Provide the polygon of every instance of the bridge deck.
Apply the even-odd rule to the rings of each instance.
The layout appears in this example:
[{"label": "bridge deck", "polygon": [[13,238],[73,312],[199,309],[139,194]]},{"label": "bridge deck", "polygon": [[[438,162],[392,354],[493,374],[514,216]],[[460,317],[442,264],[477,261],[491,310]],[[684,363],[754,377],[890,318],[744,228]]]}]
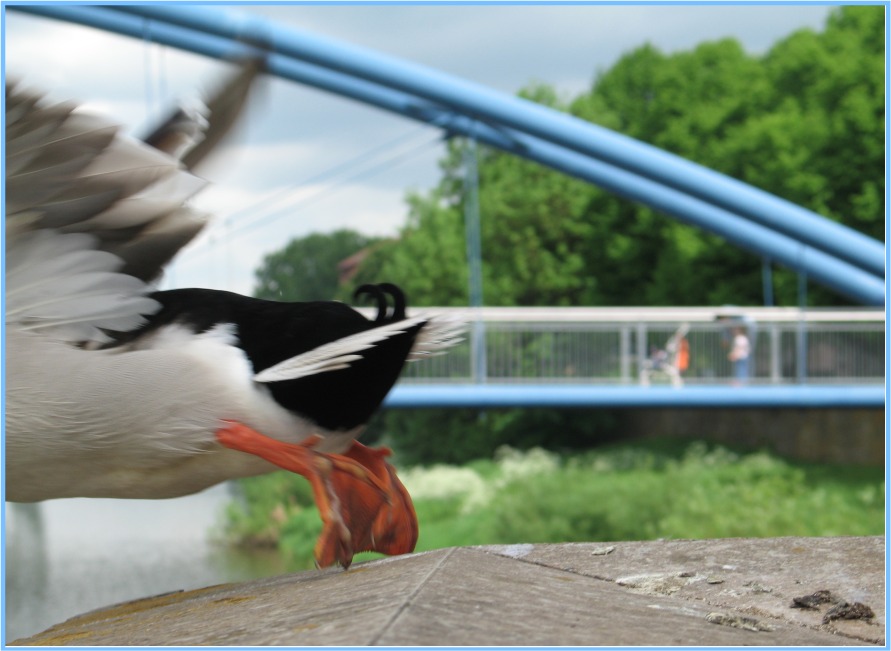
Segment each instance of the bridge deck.
[{"label": "bridge deck", "polygon": [[850,386],[846,385],[757,386],[743,387],[721,386],[688,386],[676,389],[662,386],[642,387],[566,384],[477,384],[431,385],[403,384],[394,388],[384,403],[387,408],[460,407],[471,408],[524,407],[576,407],[599,408],[643,407],[680,408],[719,407],[816,408],[883,408],[885,394],[883,385]]}]

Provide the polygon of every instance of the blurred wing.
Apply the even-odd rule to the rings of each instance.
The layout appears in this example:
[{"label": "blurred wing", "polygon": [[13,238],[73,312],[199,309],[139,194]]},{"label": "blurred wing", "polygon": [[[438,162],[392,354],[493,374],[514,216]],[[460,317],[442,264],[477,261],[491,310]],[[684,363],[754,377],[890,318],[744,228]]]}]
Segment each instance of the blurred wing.
[{"label": "blurred wing", "polygon": [[216,146],[229,132],[243,111],[252,87],[259,73],[264,69],[264,58],[255,57],[245,61],[197,106],[181,106],[160,125],[143,139],[147,144],[180,159],[187,168],[194,169]]},{"label": "blurred wing", "polygon": [[7,305],[6,322],[28,330],[37,330],[73,342],[105,340],[100,328],[127,329],[140,325],[143,314],[154,312],[158,305],[144,296],[146,281],[158,275],[162,265],[199,232],[206,220],[184,206],[185,201],[206,184],[184,170],[177,160],[120,133],[118,127],[104,118],[77,111],[72,103],[54,104],[8,80],[6,90],[6,196]]},{"label": "blurred wing", "polygon": [[249,94],[259,73],[263,71],[266,59],[255,57],[244,62],[232,76],[223,83],[217,91],[213,93],[206,103],[209,115],[209,123],[203,139],[191,150],[184,155],[183,162],[189,169],[195,168],[209,153],[215,149],[220,140],[228,134],[236,121],[243,111]]},{"label": "blurred wing", "polygon": [[420,331],[414,343],[407,359],[409,361],[416,361],[444,354],[450,348],[464,341],[463,335],[466,333],[468,325],[466,317],[457,315],[435,315],[425,319],[426,323],[424,328]]},{"label": "blurred wing", "polygon": [[197,164],[228,133],[244,106],[252,84],[264,65],[260,57],[241,63],[238,70],[217,87],[200,111],[180,111],[142,142],[120,133],[119,127],[104,118],[78,111],[72,102],[53,104],[9,78],[6,87],[6,179],[7,323],[77,343],[110,341],[102,330],[128,331],[141,325],[160,305],[145,296],[148,282],[158,277],[171,258],[203,229],[208,217],[189,208],[185,202],[207,184],[183,168]]}]

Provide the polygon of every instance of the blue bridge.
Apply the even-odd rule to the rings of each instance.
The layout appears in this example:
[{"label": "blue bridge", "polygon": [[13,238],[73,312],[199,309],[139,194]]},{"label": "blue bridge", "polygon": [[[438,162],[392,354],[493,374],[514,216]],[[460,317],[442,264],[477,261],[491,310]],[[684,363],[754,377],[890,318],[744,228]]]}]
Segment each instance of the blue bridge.
[{"label": "blue bridge", "polygon": [[[883,311],[874,309],[718,308],[484,308],[472,312],[456,308],[439,310],[477,319],[467,342],[447,355],[411,366],[386,402],[391,407],[469,406],[478,407],[530,406],[547,407],[882,407],[884,399],[884,361],[885,319]],[[734,377],[732,364],[727,358],[732,329],[743,326],[751,342],[750,364],[744,380]],[[685,342],[686,358],[682,365],[672,349],[680,334]]]},{"label": "blue bridge", "polygon": [[[168,5],[9,4],[10,9],[70,21],[224,60],[261,53],[271,75],[336,93],[523,157],[594,184],[681,221],[709,231],[762,258],[786,266],[860,304],[878,309],[885,305],[885,244],[794,204],[646,144],[554,110],[422,66],[220,7]],[[848,311],[831,316],[812,310],[762,312],[752,309],[730,318],[743,320],[752,340],[753,369],[741,385],[731,384],[726,359],[727,323],[714,309],[685,312],[634,310],[524,312],[510,315],[481,308],[478,298],[467,312],[474,326],[466,349],[446,358],[453,368],[431,365],[432,371],[412,370],[386,401],[389,407],[471,406],[476,407],[517,406],[612,407],[621,406],[705,407],[709,406],[880,407],[884,405],[884,315],[881,309]],[[665,383],[650,353],[664,351],[673,333],[683,327],[689,350],[689,365]]]}]

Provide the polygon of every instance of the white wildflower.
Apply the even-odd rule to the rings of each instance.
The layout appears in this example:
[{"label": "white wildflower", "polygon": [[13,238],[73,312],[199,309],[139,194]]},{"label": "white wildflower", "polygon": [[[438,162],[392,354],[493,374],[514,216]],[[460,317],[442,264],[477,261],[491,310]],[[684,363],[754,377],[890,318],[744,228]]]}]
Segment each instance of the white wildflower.
[{"label": "white wildflower", "polygon": [[473,469],[439,464],[428,468],[416,467],[400,472],[400,478],[411,496],[416,499],[460,499],[462,513],[487,503],[491,492],[484,479]]},{"label": "white wildflower", "polygon": [[540,448],[534,448],[524,452],[513,449],[507,446],[502,446],[496,452],[495,456],[501,471],[501,482],[503,483],[537,474],[550,473],[556,471],[559,466],[558,456]]}]

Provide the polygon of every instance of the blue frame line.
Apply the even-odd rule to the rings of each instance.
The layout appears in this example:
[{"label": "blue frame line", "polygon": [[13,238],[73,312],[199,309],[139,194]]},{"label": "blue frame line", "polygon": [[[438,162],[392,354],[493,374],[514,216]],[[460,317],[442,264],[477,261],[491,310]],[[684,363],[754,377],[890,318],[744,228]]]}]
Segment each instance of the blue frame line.
[{"label": "blue frame line", "polygon": [[[643,203],[684,222],[712,232],[745,249],[807,274],[815,280],[856,301],[871,305],[884,305],[884,284],[882,279],[849,263],[697,198],[628,171],[506,127],[491,126],[411,95],[277,54],[269,54],[267,67],[271,74],[361,101],[444,129],[449,133],[474,137],[482,142],[593,183],[623,197]],[[250,52],[250,48],[222,37],[197,32],[175,25],[146,21],[138,15],[95,6],[31,5],[15,7],[39,15],[71,21],[138,38],[144,38],[208,56],[223,59]]]}]

